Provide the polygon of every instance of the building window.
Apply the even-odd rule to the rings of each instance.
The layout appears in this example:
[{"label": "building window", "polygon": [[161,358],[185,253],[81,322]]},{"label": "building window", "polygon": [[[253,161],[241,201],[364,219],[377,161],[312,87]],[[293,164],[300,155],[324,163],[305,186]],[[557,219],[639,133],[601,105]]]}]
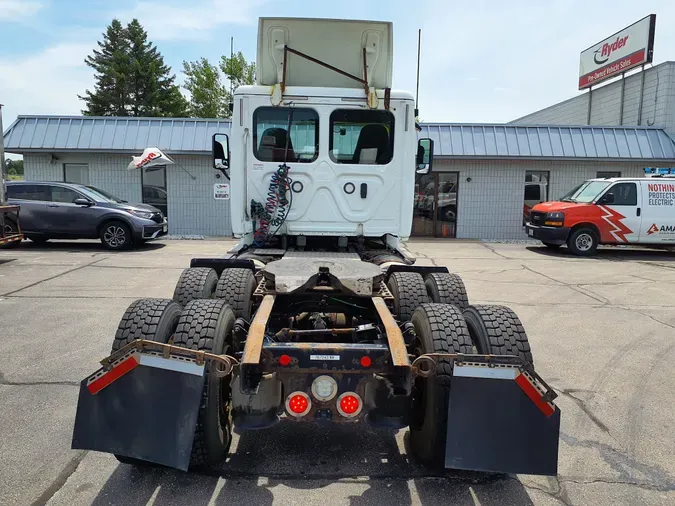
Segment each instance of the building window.
[{"label": "building window", "polygon": [[621,172],[619,171],[598,171],[596,174],[596,178],[616,178],[621,177]]},{"label": "building window", "polygon": [[88,164],[65,163],[63,164],[64,170],[64,182],[80,184],[85,185],[89,185],[89,169]]},{"label": "building window", "polygon": [[523,225],[529,220],[530,210],[535,205],[548,200],[548,189],[550,177],[550,173],[547,171],[526,171],[524,194],[523,217]]},{"label": "building window", "polygon": [[[315,110],[306,108],[294,108],[262,107],[255,110],[253,120],[253,145],[254,155],[259,161],[268,162],[281,162],[309,163],[314,161],[318,157],[319,145],[319,116]],[[286,134],[290,123],[290,139]]]},{"label": "building window", "polygon": [[336,110],[331,113],[330,120],[331,131],[329,149],[331,159],[336,163],[353,164],[387,164],[392,160],[394,144],[394,116],[387,111],[375,110],[360,110],[348,109],[346,110]]},{"label": "building window", "polygon": [[153,166],[142,168],[142,199],[143,203],[151,205],[158,209],[166,216],[168,216],[168,208],[166,184],[166,166]]}]

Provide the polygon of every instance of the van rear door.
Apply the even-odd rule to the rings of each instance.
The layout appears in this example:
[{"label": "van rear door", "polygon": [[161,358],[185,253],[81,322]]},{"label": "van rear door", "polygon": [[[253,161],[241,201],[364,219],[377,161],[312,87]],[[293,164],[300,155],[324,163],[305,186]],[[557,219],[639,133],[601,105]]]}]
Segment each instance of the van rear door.
[{"label": "van rear door", "polygon": [[640,235],[640,242],[650,244],[675,244],[675,180],[661,179],[653,179],[640,182],[643,206],[643,217]]}]

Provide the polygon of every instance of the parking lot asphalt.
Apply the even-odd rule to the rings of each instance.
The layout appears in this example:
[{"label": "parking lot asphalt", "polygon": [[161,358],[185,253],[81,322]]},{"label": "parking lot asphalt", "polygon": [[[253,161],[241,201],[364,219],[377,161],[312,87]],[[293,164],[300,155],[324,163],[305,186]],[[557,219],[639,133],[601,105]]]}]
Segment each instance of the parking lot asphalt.
[{"label": "parking lot asphalt", "polygon": [[508,304],[519,314],[532,344],[537,372],[558,391],[562,418],[558,477],[492,476],[452,473],[431,476],[407,458],[405,430],[397,433],[290,425],[236,437],[220,476],[202,476],[164,469],[136,469],[104,454],[70,450],[79,381],[97,368],[98,361],[108,354],[117,324],[129,302],[141,297],[171,297],[177,278],[193,256],[221,256],[233,243],[227,240],[155,242],[140,250],[112,254],[93,242],[55,242],[39,247],[27,241],[20,249],[0,250],[0,505],[97,505],[270,504],[377,504],[556,505],[675,504],[675,254],[635,249],[605,249],[595,258],[580,258],[534,245],[444,241],[412,241],[409,246],[423,265],[444,265],[463,276],[472,303]]}]

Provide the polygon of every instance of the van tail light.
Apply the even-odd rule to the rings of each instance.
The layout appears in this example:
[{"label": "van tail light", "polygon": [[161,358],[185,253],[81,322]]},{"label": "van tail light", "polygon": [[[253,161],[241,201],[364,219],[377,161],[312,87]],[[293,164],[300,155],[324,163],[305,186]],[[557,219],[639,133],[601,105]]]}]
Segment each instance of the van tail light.
[{"label": "van tail light", "polygon": [[337,402],[337,409],[340,414],[341,415],[346,418],[353,418],[359,415],[363,406],[363,402],[360,396],[354,392],[345,392],[338,397]]},{"label": "van tail light", "polygon": [[291,416],[300,417],[307,415],[311,408],[311,400],[307,394],[297,390],[289,395],[286,400],[286,410]]}]

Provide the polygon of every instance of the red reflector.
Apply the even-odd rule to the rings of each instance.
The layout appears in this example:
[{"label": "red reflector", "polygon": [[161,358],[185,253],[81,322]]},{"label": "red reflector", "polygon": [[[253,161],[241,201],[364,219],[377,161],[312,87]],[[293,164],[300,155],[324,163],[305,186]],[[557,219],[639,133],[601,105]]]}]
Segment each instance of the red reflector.
[{"label": "red reflector", "polygon": [[544,401],[540,393],[526,376],[521,373],[515,379],[516,382],[526,394],[547,417],[552,415],[555,411],[555,410],[550,403]]},{"label": "red reflector", "polygon": [[291,396],[288,402],[288,407],[291,412],[300,415],[304,413],[308,410],[309,404],[308,398],[303,395],[298,394]]},{"label": "red reflector", "polygon": [[358,398],[352,395],[347,395],[342,397],[340,401],[340,407],[343,412],[348,415],[352,415],[358,411],[360,407],[360,402]]},{"label": "red reflector", "polygon": [[128,358],[114,367],[103,375],[88,385],[87,386],[89,392],[93,395],[97,393],[128,372],[140,364],[133,355]]},{"label": "red reflector", "polygon": [[367,356],[363,356],[360,361],[361,366],[366,368],[371,366],[372,362],[372,360]]},{"label": "red reflector", "polygon": [[284,354],[279,357],[279,364],[282,366],[287,366],[289,365],[291,361],[291,357],[288,355]]}]

